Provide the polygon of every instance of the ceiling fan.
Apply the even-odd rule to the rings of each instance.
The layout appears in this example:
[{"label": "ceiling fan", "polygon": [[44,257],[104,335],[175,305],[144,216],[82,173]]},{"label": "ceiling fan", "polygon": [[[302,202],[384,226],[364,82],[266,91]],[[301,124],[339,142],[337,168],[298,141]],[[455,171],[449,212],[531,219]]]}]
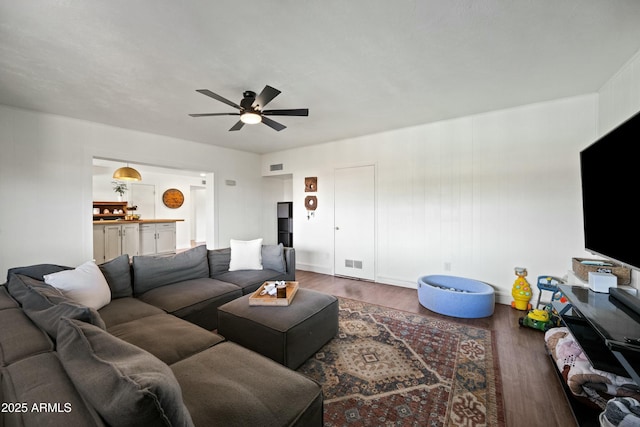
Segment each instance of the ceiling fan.
[{"label": "ceiling fan", "polygon": [[282,92],[270,86],[266,85],[259,95],[252,91],[245,91],[239,105],[207,89],[198,89],[196,91],[226,104],[239,110],[239,113],[211,113],[189,114],[189,116],[194,117],[222,116],[229,115],[240,115],[240,120],[228,131],[235,131],[239,130],[246,124],[256,124],[261,122],[279,132],[287,127],[265,116],[308,116],[309,109],[292,109],[264,110],[265,106]]}]

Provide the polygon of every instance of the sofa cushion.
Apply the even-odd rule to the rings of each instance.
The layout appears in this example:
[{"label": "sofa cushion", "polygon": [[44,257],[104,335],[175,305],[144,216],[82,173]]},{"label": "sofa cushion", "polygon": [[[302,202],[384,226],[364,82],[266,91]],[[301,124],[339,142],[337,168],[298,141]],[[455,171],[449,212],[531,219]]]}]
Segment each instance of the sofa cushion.
[{"label": "sofa cushion", "polygon": [[170,284],[186,280],[207,277],[209,276],[209,270],[206,246],[201,245],[181,253],[169,256],[134,256],[132,264],[133,268],[133,288],[135,296],[141,294],[151,289]]},{"label": "sofa cushion", "polygon": [[162,361],[168,364],[174,363],[221,342],[223,338],[198,326],[169,314],[163,313],[115,325],[107,330],[110,334],[149,352]]},{"label": "sofa cushion", "polygon": [[0,366],[5,366],[24,358],[30,356],[54,350],[53,343],[44,331],[37,327],[24,313],[21,309],[17,308],[0,310]]},{"label": "sofa cushion", "polygon": [[10,278],[7,287],[12,296],[20,302],[25,313],[37,326],[44,330],[55,340],[57,335],[58,325],[61,317],[67,317],[84,321],[105,329],[105,324],[95,309],[81,305],[63,295],[61,291],[41,281],[25,276],[13,274]]},{"label": "sofa cushion", "polygon": [[184,402],[190,413],[195,424],[201,426],[223,426],[227,427],[240,426],[322,426],[322,388],[312,380],[273,361],[231,342],[224,342],[170,366],[182,387]]},{"label": "sofa cushion", "polygon": [[277,245],[262,245],[262,264],[264,269],[269,269],[278,272],[282,273],[286,272],[286,264],[284,256],[284,248],[282,242]]},{"label": "sofa cushion", "polygon": [[223,273],[228,271],[230,262],[231,250],[230,248],[224,248],[222,249],[208,250],[208,258],[210,273],[210,278],[218,274]]},{"label": "sofa cushion", "polygon": [[153,289],[139,296],[140,300],[160,308],[169,313],[210,330],[217,328],[217,307],[243,295],[242,291],[237,285],[208,278],[201,278],[181,282]]},{"label": "sofa cushion", "polygon": [[124,297],[110,301],[112,302],[98,311],[108,330],[108,328],[121,323],[125,323],[131,321],[158,314],[164,314],[163,310],[150,304],[148,304],[136,298],[130,297]]},{"label": "sofa cushion", "polygon": [[231,255],[230,260],[229,271],[248,270],[263,270],[261,253],[262,243],[263,239],[256,239],[249,241],[244,241],[231,239],[230,242]]},{"label": "sofa cushion", "polygon": [[108,304],[111,299],[111,292],[108,284],[103,274],[94,261],[88,261],[74,269],[48,274],[43,276],[46,283],[62,291],[65,296],[85,306],[93,308],[97,310]]},{"label": "sofa cushion", "polygon": [[192,426],[193,422],[182,400],[181,388],[170,368],[154,356],[134,345],[127,343],[96,327],[79,321],[63,319],[58,335],[58,353],[65,369],[76,387],[108,424],[122,426]]},{"label": "sofa cushion", "polygon": [[10,308],[15,308],[19,307],[19,306],[13,297],[11,297],[5,285],[1,286],[0,287],[0,310],[2,310]]},{"label": "sofa cushion", "polygon": [[[65,371],[55,352],[47,352],[24,359],[7,367],[2,370],[2,402],[28,403],[28,410],[23,412],[3,413],[2,420],[5,426],[104,426],[104,423],[93,409],[87,405]],[[54,410],[39,410],[41,402],[56,409]]]},{"label": "sofa cushion", "polygon": [[102,272],[111,290],[111,298],[113,299],[127,297],[131,297],[133,294],[132,286],[131,267],[128,254],[124,254],[98,266]]},{"label": "sofa cushion", "polygon": [[230,271],[216,275],[215,278],[221,281],[231,283],[236,285],[242,289],[243,294],[247,294],[256,291],[265,281],[272,280],[285,280],[286,274],[277,272],[272,270],[245,270],[243,271]]}]

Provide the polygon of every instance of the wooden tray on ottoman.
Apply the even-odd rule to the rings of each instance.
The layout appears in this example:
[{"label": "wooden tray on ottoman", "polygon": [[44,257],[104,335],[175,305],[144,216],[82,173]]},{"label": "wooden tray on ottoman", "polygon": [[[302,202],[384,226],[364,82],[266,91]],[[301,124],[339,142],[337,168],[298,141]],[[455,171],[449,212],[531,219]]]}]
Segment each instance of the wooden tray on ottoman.
[{"label": "wooden tray on ottoman", "polygon": [[299,286],[297,281],[286,281],[286,298],[278,298],[274,295],[272,296],[268,294],[260,295],[260,294],[267,284],[276,283],[272,281],[267,281],[262,284],[259,289],[252,294],[249,298],[249,306],[289,306],[294,297]]}]

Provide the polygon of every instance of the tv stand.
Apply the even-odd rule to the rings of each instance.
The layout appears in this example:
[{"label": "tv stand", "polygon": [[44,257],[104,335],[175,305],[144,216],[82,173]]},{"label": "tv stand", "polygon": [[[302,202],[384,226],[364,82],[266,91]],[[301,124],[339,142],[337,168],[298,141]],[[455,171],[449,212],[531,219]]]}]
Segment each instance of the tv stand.
[{"label": "tv stand", "polygon": [[[612,288],[610,294],[592,292],[589,288],[578,286],[559,285],[560,290],[568,300],[570,304],[562,305],[558,302],[553,303],[560,315],[564,324],[570,331],[595,369],[608,372],[625,377],[629,377],[640,387],[640,342],[634,340],[640,338],[640,300],[626,291],[620,289]],[[566,388],[564,393],[570,393]],[[568,396],[570,400],[573,396]]]},{"label": "tv stand", "polygon": [[580,345],[594,368],[632,378],[640,386],[640,346],[633,341],[627,341],[640,338],[640,315],[630,304],[638,299],[624,290],[612,288],[612,293],[608,294],[594,292],[587,288],[576,286],[559,285],[560,290],[570,302],[572,314],[561,314],[562,319]]}]

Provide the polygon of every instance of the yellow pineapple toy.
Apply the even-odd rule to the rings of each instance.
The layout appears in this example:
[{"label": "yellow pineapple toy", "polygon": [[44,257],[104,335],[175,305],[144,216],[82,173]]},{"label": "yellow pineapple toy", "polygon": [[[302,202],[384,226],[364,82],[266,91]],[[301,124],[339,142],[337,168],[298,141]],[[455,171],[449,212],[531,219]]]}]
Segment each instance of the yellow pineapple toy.
[{"label": "yellow pineapple toy", "polygon": [[524,310],[522,311],[530,310],[532,307],[529,302],[532,297],[531,287],[525,278],[527,276],[527,272],[526,268],[519,267],[515,267],[515,274],[518,276],[513,285],[512,291],[512,295],[514,299],[511,304],[512,307],[518,310]]}]

